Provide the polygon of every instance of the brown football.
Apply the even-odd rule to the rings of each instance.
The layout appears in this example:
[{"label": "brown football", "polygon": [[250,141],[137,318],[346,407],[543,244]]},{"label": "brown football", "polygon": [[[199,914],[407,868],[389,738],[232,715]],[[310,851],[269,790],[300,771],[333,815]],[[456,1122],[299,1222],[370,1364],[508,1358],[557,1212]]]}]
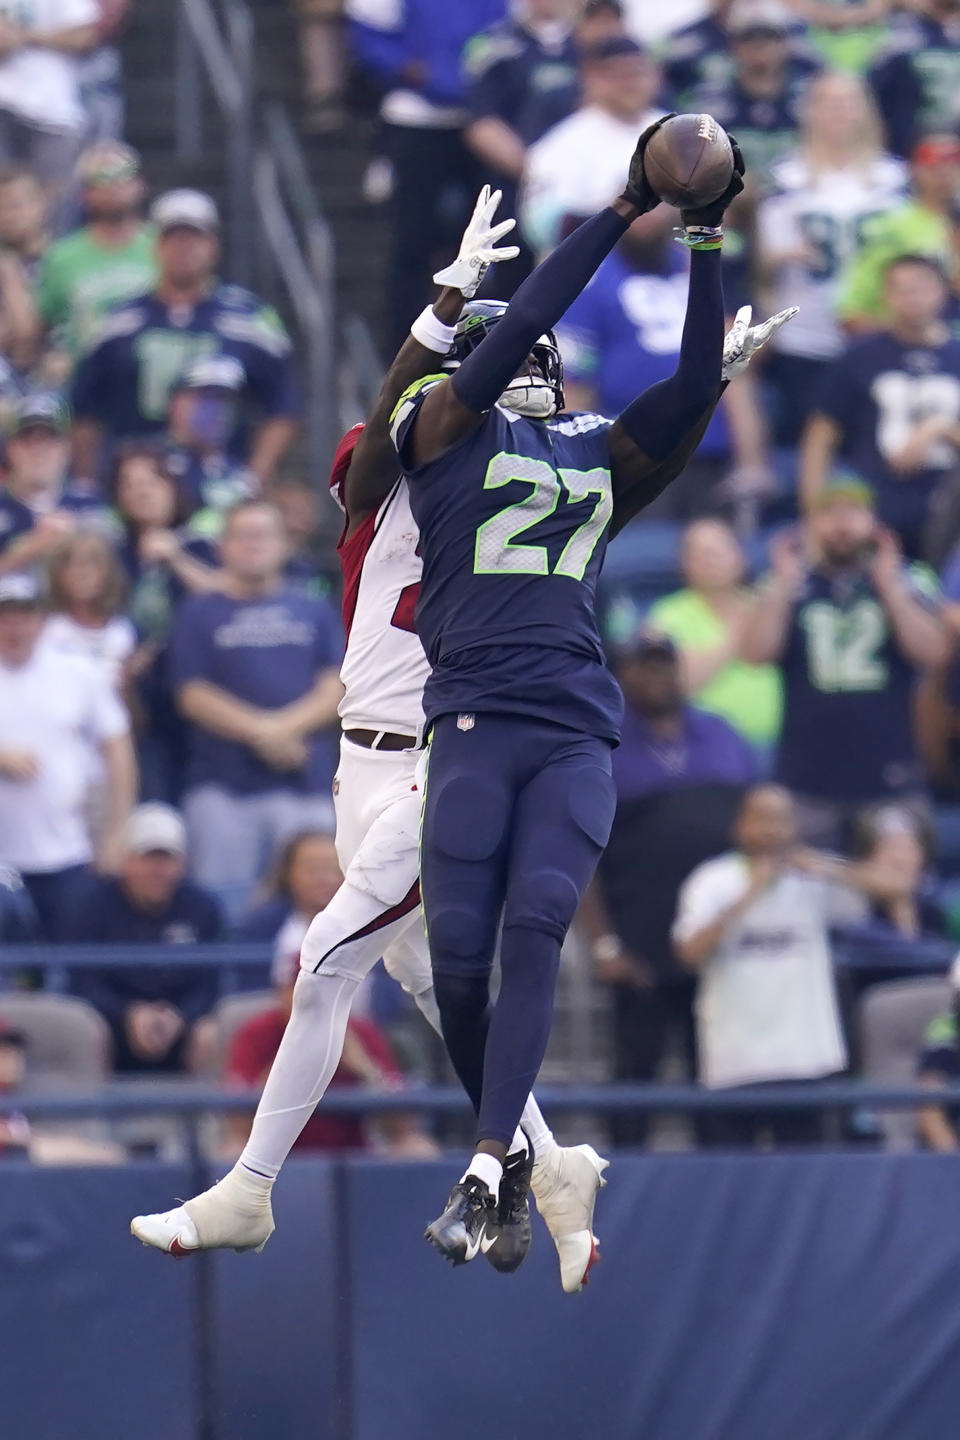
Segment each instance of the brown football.
[{"label": "brown football", "polygon": [[701,114],[679,114],[668,120],[654,135],[646,147],[643,162],[646,178],[653,190],[666,203],[682,209],[696,209],[719,198],[729,185],[733,172],[733,152],[728,136],[711,115]]}]

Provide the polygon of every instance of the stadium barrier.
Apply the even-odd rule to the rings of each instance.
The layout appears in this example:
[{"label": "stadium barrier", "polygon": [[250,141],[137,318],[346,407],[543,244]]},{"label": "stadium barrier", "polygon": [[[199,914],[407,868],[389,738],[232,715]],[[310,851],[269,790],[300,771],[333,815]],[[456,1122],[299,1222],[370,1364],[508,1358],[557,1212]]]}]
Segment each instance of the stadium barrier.
[{"label": "stadium barrier", "polygon": [[529,1261],[513,1277],[498,1276],[481,1261],[454,1273],[423,1245],[422,1231],[458,1170],[455,1160],[403,1165],[375,1159],[291,1161],[276,1190],[277,1232],[261,1257],[217,1253],[174,1264],[135,1243],[126,1231],[131,1214],[169,1203],[212,1178],[185,1165],[138,1162],[121,1168],[45,1169],[5,1162],[0,1193],[0,1431],[7,1440],[265,1440],[302,1434],[313,1440],[476,1440],[581,1440],[586,1433],[608,1440],[926,1440],[955,1433],[960,1402],[960,1226],[960,1168],[953,1156],[821,1153],[802,1155],[615,1155],[597,1218],[605,1259],[582,1297],[560,1294],[552,1248],[538,1220]]}]

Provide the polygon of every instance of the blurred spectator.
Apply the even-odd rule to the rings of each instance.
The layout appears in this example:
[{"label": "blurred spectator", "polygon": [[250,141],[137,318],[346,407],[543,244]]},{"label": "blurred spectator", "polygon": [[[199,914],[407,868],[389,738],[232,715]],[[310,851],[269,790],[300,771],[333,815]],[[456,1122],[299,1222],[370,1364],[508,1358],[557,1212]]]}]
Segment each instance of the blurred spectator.
[{"label": "blurred spectator", "polygon": [[922,0],[907,7],[911,14],[900,13],[892,19],[888,40],[869,75],[886,128],[888,147],[896,154],[907,157],[920,136],[934,131],[953,132],[957,119],[957,97],[960,92],[960,0]]},{"label": "blurred spectator", "polygon": [[578,221],[603,208],[619,191],[639,134],[664,113],[654,104],[660,79],[654,63],[633,40],[624,35],[610,37],[581,52],[582,102],[573,113],[546,132],[527,152],[518,216],[524,236],[535,252],[550,251]]},{"label": "blurred spectator", "polygon": [[737,137],[745,159],[749,184],[753,194],[761,194],[770,188],[772,167],[794,148],[799,130],[802,99],[806,85],[818,67],[814,61],[799,58],[791,49],[790,35],[793,21],[788,10],[777,0],[736,0],[728,15],[726,25],[732,69],[729,77],[715,82],[707,81],[693,95],[691,108],[708,112]]},{"label": "blurred spectator", "polygon": [[[295,8],[298,17],[300,54],[304,77],[305,96],[308,108],[304,121],[305,128],[312,130],[330,130],[343,121],[342,98],[346,68],[342,39],[344,0],[296,0]],[[358,0],[347,5],[352,12],[365,12],[369,7],[369,0]]]},{"label": "blurred spectator", "polygon": [[[595,410],[614,419],[639,391],[675,372],[686,313],[688,256],[673,240],[674,212],[663,205],[635,221],[557,327],[565,368],[565,392],[568,409]],[[684,472],[646,513],[684,517],[722,508],[731,498],[716,488],[733,466],[735,475],[767,475],[765,436],[756,405],[749,404],[750,389],[738,383],[727,388],[722,405]]]},{"label": "blurred spectator", "polygon": [[[958,966],[955,962],[950,975],[953,994],[951,1007],[937,1015],[925,1031],[922,1050],[917,1060],[917,1078],[920,1085],[933,1090],[960,1083],[960,991]],[[917,1112],[918,1137],[925,1147],[936,1152],[953,1153],[960,1149],[956,1108],[930,1105]]]},{"label": "blurred spectator", "polygon": [[703,86],[723,85],[730,77],[731,63],[727,47],[726,20],[736,0],[708,0],[708,13],[670,35],[663,62],[664,80],[671,104],[678,110],[688,109],[694,92]]},{"label": "blurred spectator", "polygon": [[82,57],[80,63],[80,78],[81,100],[85,115],[84,137],[87,142],[120,138],[124,130],[125,107],[121,55],[113,42],[133,4],[133,0],[97,0],[99,12],[95,47]]},{"label": "blurred spectator", "polygon": [[835,314],[842,268],[856,251],[865,222],[902,201],[907,180],[906,167],[882,151],[879,118],[862,82],[849,75],[827,74],[812,81],[803,102],[803,132],[798,150],[778,163],[771,174],[778,193],[761,204],[757,216],[758,261],[770,288],[769,303],[773,311],[795,304],[801,313],[770,342],[773,353],[765,371],[777,391],[777,439],[783,446],[796,446],[826,363],[841,352],[845,341]]},{"label": "blurred spectator", "polygon": [[[468,121],[463,137],[492,183],[503,191],[501,214],[517,215],[517,186],[524,172],[528,148],[575,109],[579,95],[575,28],[579,7],[575,0],[519,0],[507,18],[471,39],[464,56]],[[525,246],[516,260],[496,267],[496,293],[508,297],[532,266],[532,256]]]},{"label": "blurred spectator", "polygon": [[[22,1090],[26,1076],[26,1043],[24,1035],[12,1027],[0,1015],[0,1096],[6,1101],[8,1097]],[[25,1116],[17,1112],[0,1115],[0,1159],[17,1158],[29,1155],[31,1138],[30,1124]]]},{"label": "blurred spectator", "polygon": [[[234,1035],[225,1064],[224,1082],[228,1086],[262,1088],[279,1047],[290,1014],[294,983],[299,972],[299,954],[277,967],[275,982],[276,1005],[271,1009],[248,1020]],[[386,1115],[373,1127],[358,1117],[332,1115],[320,1106],[305,1126],[293,1148],[303,1151],[339,1151],[367,1149],[372,1131],[390,1153],[408,1158],[425,1158],[437,1153],[433,1142],[423,1134],[415,1117],[399,1114]],[[354,1015],[348,1022],[342,1058],[330,1084],[335,1087],[362,1085],[375,1090],[396,1090],[403,1081],[388,1040],[371,1021]],[[238,1116],[228,1123],[232,1153],[240,1150],[248,1137],[250,1120]]]},{"label": "blurred spectator", "polygon": [[78,365],[74,380],[74,456],[76,473],[91,480],[101,477],[104,439],[114,446],[122,440],[163,434],[171,389],[195,359],[218,353],[236,358],[243,366],[246,378],[244,416],[250,406],[261,416],[253,436],[244,422],[231,437],[230,453],[245,461],[261,480],[268,479],[293,438],[296,427],[290,341],[277,314],[246,289],[216,282],[216,271],[220,256],[219,219],[211,197],[194,190],[175,190],[160,196],[150,214],[157,232],[156,255],[159,279],[154,290],[113,310],[105,322],[98,341]]},{"label": "blurred spectator", "polygon": [[336,722],[342,689],[338,675],[342,644],[337,616],[328,603],[291,591],[282,583],[286,541],[280,514],[266,501],[249,501],[229,512],[222,537],[223,593],[192,597],[180,610],[172,642],[171,677],[179,708],[190,724],[190,761],[185,810],[190,835],[192,874],[221,897],[233,917],[249,899],[250,889],[261,878],[277,845],[301,828],[332,829],[331,785],[333,766],[329,733]]},{"label": "blurred spectator", "polygon": [[681,887],[673,937],[678,955],[699,977],[696,996],[698,1079],[711,1089],[744,1084],[757,1088],[756,1110],[709,1115],[707,1128],[714,1143],[750,1145],[768,1137],[780,1145],[813,1144],[822,1138],[822,1117],[817,1111],[779,1111],[764,1107],[764,1086],[774,1082],[821,1081],[847,1069],[847,1056],[827,928],[860,909],[850,888],[866,889],[876,882],[868,866],[851,865],[797,849],[797,821],[790,793],[777,785],[763,784],[746,793],[739,811],[734,832],[737,849],[699,865]]},{"label": "blurred spectator", "polygon": [[113,545],[99,533],[79,532],[67,538],[52,556],[49,567],[48,617],[43,630],[42,643],[56,654],[78,656],[93,662],[106,682],[120,689],[126,663],[136,647],[136,631],[123,611],[126,588],[126,579]]},{"label": "blurred spectator", "polygon": [[285,580],[290,587],[310,595],[327,596],[333,587],[329,573],[322,569],[320,547],[321,504],[319,490],[309,480],[287,477],[270,486],[268,497],[282,515],[287,538],[287,557],[284,568]]},{"label": "blurred spectator", "polygon": [[54,197],[67,185],[84,125],[79,83],[79,57],[91,49],[96,40],[99,12],[96,0],[37,0],[36,4],[7,6],[0,20],[0,164],[24,163],[37,173]]},{"label": "blurred spectator", "polygon": [[923,255],[935,260],[952,273],[955,262],[952,239],[956,215],[956,200],[960,187],[960,140],[950,134],[929,136],[918,144],[911,157],[911,182],[913,198],[887,212],[861,221],[861,246],[841,274],[838,311],[841,320],[851,332],[876,330],[889,320],[885,297],[886,274],[892,261],[908,255]]},{"label": "blurred spectator", "polygon": [[380,110],[385,152],[392,170],[392,249],[389,292],[393,309],[390,352],[403,342],[411,322],[432,292],[431,274],[445,262],[470,213],[477,185],[476,166],[463,142],[465,85],[460,64],[462,50],[476,30],[501,18],[505,0],[475,0],[471,5],[454,5],[442,0],[353,0],[347,8],[353,19],[351,37],[355,53],[366,68],[374,74],[385,92]]},{"label": "blurred spectator", "polygon": [[13,165],[0,171],[0,348],[19,373],[27,372],[35,362],[39,326],[33,291],[35,276],[50,240],[48,223],[49,209],[46,194],[33,172],[23,166]]},{"label": "blurred spectator", "polygon": [[[212,896],[185,878],[186,832],[178,812],[161,804],[142,804],[133,811],[125,828],[118,877],[95,880],[75,907],[64,938],[75,944],[106,946],[172,945],[215,942],[222,937],[223,926],[219,907]],[[123,1073],[180,1071],[192,1064],[191,1048],[204,1046],[203,1030],[196,1032],[197,1023],[212,1010],[217,998],[216,972],[209,966],[163,966],[133,959],[129,965],[75,970],[73,991],[93,1005],[108,1021],[114,1040],[114,1070]]]},{"label": "blurred spectator", "polygon": [[236,431],[246,376],[241,362],[232,356],[215,355],[195,360],[175,383],[170,395],[166,468],[177,478],[194,510],[208,512],[205,518],[206,533],[218,534],[220,517],[231,506],[258,493],[260,480],[229,452],[230,438]]},{"label": "blurred spectator", "polygon": [[19,870],[32,897],[47,939],[62,939],[94,851],[84,811],[90,779],[98,753],[103,759],[105,815],[97,860],[101,869],[113,870],[119,862],[121,838],[136,788],[136,773],[127,715],[115,692],[89,661],[53,653],[40,643],[44,620],[37,583],[29,574],[0,577],[0,864]]},{"label": "blurred spectator", "polygon": [[833,69],[844,71],[863,72],[886,36],[885,23],[897,0],[790,0],[792,10],[809,25],[809,41]]},{"label": "blurred spectator", "polygon": [[865,844],[858,848],[867,867],[884,877],[884,892],[873,896],[869,915],[855,930],[859,938],[886,940],[901,938],[912,942],[926,937],[943,937],[945,925],[944,911],[936,895],[935,882],[929,874],[928,855],[920,829],[914,817],[897,806],[884,806],[874,813],[866,829]]},{"label": "blurred spectator", "polygon": [[20,401],[14,412],[13,428],[7,439],[5,480],[0,490],[0,574],[23,570],[47,560],[62,541],[79,527],[95,529],[103,533],[112,533],[111,517],[100,499],[69,481],[69,409],[57,395],[36,392]]},{"label": "blurred spectator", "polygon": [[138,152],[118,141],[100,141],[85,150],[78,161],[76,173],[87,224],[50,245],[37,275],[37,303],[42,323],[52,334],[52,341],[72,362],[94,342],[110,308],[140,295],[154,283],[156,271],[154,234],[141,215],[145,191]]},{"label": "blurred spectator", "polygon": [[683,537],[682,566],[687,588],[663,597],[650,609],[649,622],[671,638],[678,648],[685,693],[698,708],[720,716],[761,751],[772,747],[779,733],[782,709],[780,679],[774,667],[751,665],[739,657],[740,639],[751,601],[744,584],[746,561],[733,529],[719,520],[704,519],[691,523]]},{"label": "blurred spectator", "polygon": [[838,477],[819,492],[806,528],[811,555],[805,559],[795,538],[782,534],[771,548],[772,573],[761,587],[744,628],[741,654],[755,663],[779,663],[783,669],[784,715],[774,774],[797,798],[804,838],[832,849],[844,849],[853,820],[866,807],[894,797],[922,808],[923,785],[912,728],[912,696],[918,671],[945,661],[949,641],[939,613],[938,594],[922,566],[904,566],[893,534],[877,524],[868,487],[853,477]]},{"label": "blurred spectator", "polygon": [[868,481],[875,491],[879,518],[895,530],[906,552],[914,558],[922,553],[931,497],[957,464],[960,449],[960,342],[951,339],[942,318],[947,299],[946,282],[936,263],[921,257],[902,257],[888,266],[884,296],[891,321],[885,330],[852,343],[825,372],[804,434],[801,461],[801,491],[808,504],[817,496],[838,457]]},{"label": "blurred spectator", "polygon": [[0,866],[0,944],[20,944],[32,942],[39,938],[40,930],[36,909],[22,879],[15,870]]},{"label": "blurred spectator", "polygon": [[332,837],[323,831],[304,831],[295,835],[282,846],[268,882],[266,897],[240,921],[235,932],[240,939],[279,941],[282,934],[293,939],[293,946],[285,940],[284,953],[298,953],[307,927],[314,916],[327,905],[343,881]]},{"label": "blurred spectator", "polygon": [[[580,924],[589,942],[597,979],[613,988],[613,1070],[616,1080],[654,1079],[662,1061],[669,1031],[680,1026],[689,1063],[693,1049],[690,976],[675,962],[670,936],[677,888],[696,865],[726,848],[733,818],[743,788],[757,780],[758,768],[753,749],[724,721],[686,705],[677,653],[669,638],[646,631],[625,649],[614,667],[626,701],[622,743],[612,756],[619,803],[611,837],[580,913]],[[617,1125],[619,1143],[638,1143],[647,1132],[644,1122],[632,1119]]]}]

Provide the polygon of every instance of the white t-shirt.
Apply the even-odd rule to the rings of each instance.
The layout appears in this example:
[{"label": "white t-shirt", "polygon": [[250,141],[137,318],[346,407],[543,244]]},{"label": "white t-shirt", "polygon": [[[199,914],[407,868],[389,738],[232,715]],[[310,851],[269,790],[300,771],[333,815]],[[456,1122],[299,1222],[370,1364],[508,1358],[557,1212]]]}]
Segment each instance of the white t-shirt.
[{"label": "white t-shirt", "polygon": [[[72,131],[80,127],[84,118],[80,99],[78,58],[49,48],[27,46],[0,60],[0,107],[39,129]],[[49,33],[95,24],[100,16],[96,0],[0,0],[0,16],[28,32]]]},{"label": "white t-shirt", "polygon": [[639,134],[665,112],[658,107],[635,119],[626,122],[597,107],[590,106],[580,109],[550,129],[528,152],[519,203],[519,215],[522,232],[536,251],[552,249],[560,239],[560,224],[567,215],[588,216],[608,205],[623,189],[629,165]]},{"label": "white t-shirt", "polygon": [[34,780],[16,781],[0,776],[0,863],[25,872],[50,872],[90,861],[92,850],[84,812],[92,765],[102,744],[127,732],[130,722],[114,689],[88,660],[55,654],[39,643],[31,659],[22,667],[8,667],[0,661],[0,749],[27,750],[36,756],[40,771]]},{"label": "white t-shirt", "polygon": [[849,168],[810,174],[806,161],[799,155],[786,156],[771,172],[779,191],[759,206],[757,228],[761,253],[775,263],[776,255],[805,246],[812,252],[809,265],[794,261],[775,268],[770,299],[774,311],[796,304],[800,313],[779,332],[773,344],[784,353],[814,359],[829,359],[841,353],[845,340],[835,314],[842,270],[858,248],[864,225],[903,199],[909,175],[905,164],[885,154],[879,157],[868,172]]},{"label": "white t-shirt", "polygon": [[136,633],[130,620],[123,616],[114,617],[101,627],[83,626],[63,612],[49,615],[42,632],[41,643],[55,654],[79,657],[91,661],[103,676],[115,689],[119,689],[123,664],[136,648]]},{"label": "white t-shirt", "polygon": [[[715,953],[702,966],[696,1001],[700,1081],[710,1087],[827,1076],[845,1068],[846,1056],[827,932],[829,922],[859,918],[863,912],[862,900],[850,891],[790,870],[773,883],[725,933]],[[750,879],[744,857],[732,852],[700,865],[681,887],[673,939],[683,941],[711,923],[745,894]]]}]

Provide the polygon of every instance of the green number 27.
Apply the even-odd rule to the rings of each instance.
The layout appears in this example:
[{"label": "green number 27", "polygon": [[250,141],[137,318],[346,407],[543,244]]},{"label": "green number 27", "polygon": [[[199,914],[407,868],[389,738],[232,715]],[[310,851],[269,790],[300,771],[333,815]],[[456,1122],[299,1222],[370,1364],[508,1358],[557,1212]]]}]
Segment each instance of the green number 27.
[{"label": "green number 27", "polygon": [[484,489],[496,489],[518,479],[534,486],[524,499],[507,506],[482,524],[476,532],[474,574],[505,574],[550,575],[548,550],[542,545],[519,543],[519,537],[555,511],[560,500],[561,487],[574,502],[597,496],[593,514],[571,534],[551,573],[582,580],[598,542],[612,516],[613,504],[610,470],[600,467],[585,471],[563,468],[558,473],[547,461],[501,452],[490,461],[484,480]]}]

